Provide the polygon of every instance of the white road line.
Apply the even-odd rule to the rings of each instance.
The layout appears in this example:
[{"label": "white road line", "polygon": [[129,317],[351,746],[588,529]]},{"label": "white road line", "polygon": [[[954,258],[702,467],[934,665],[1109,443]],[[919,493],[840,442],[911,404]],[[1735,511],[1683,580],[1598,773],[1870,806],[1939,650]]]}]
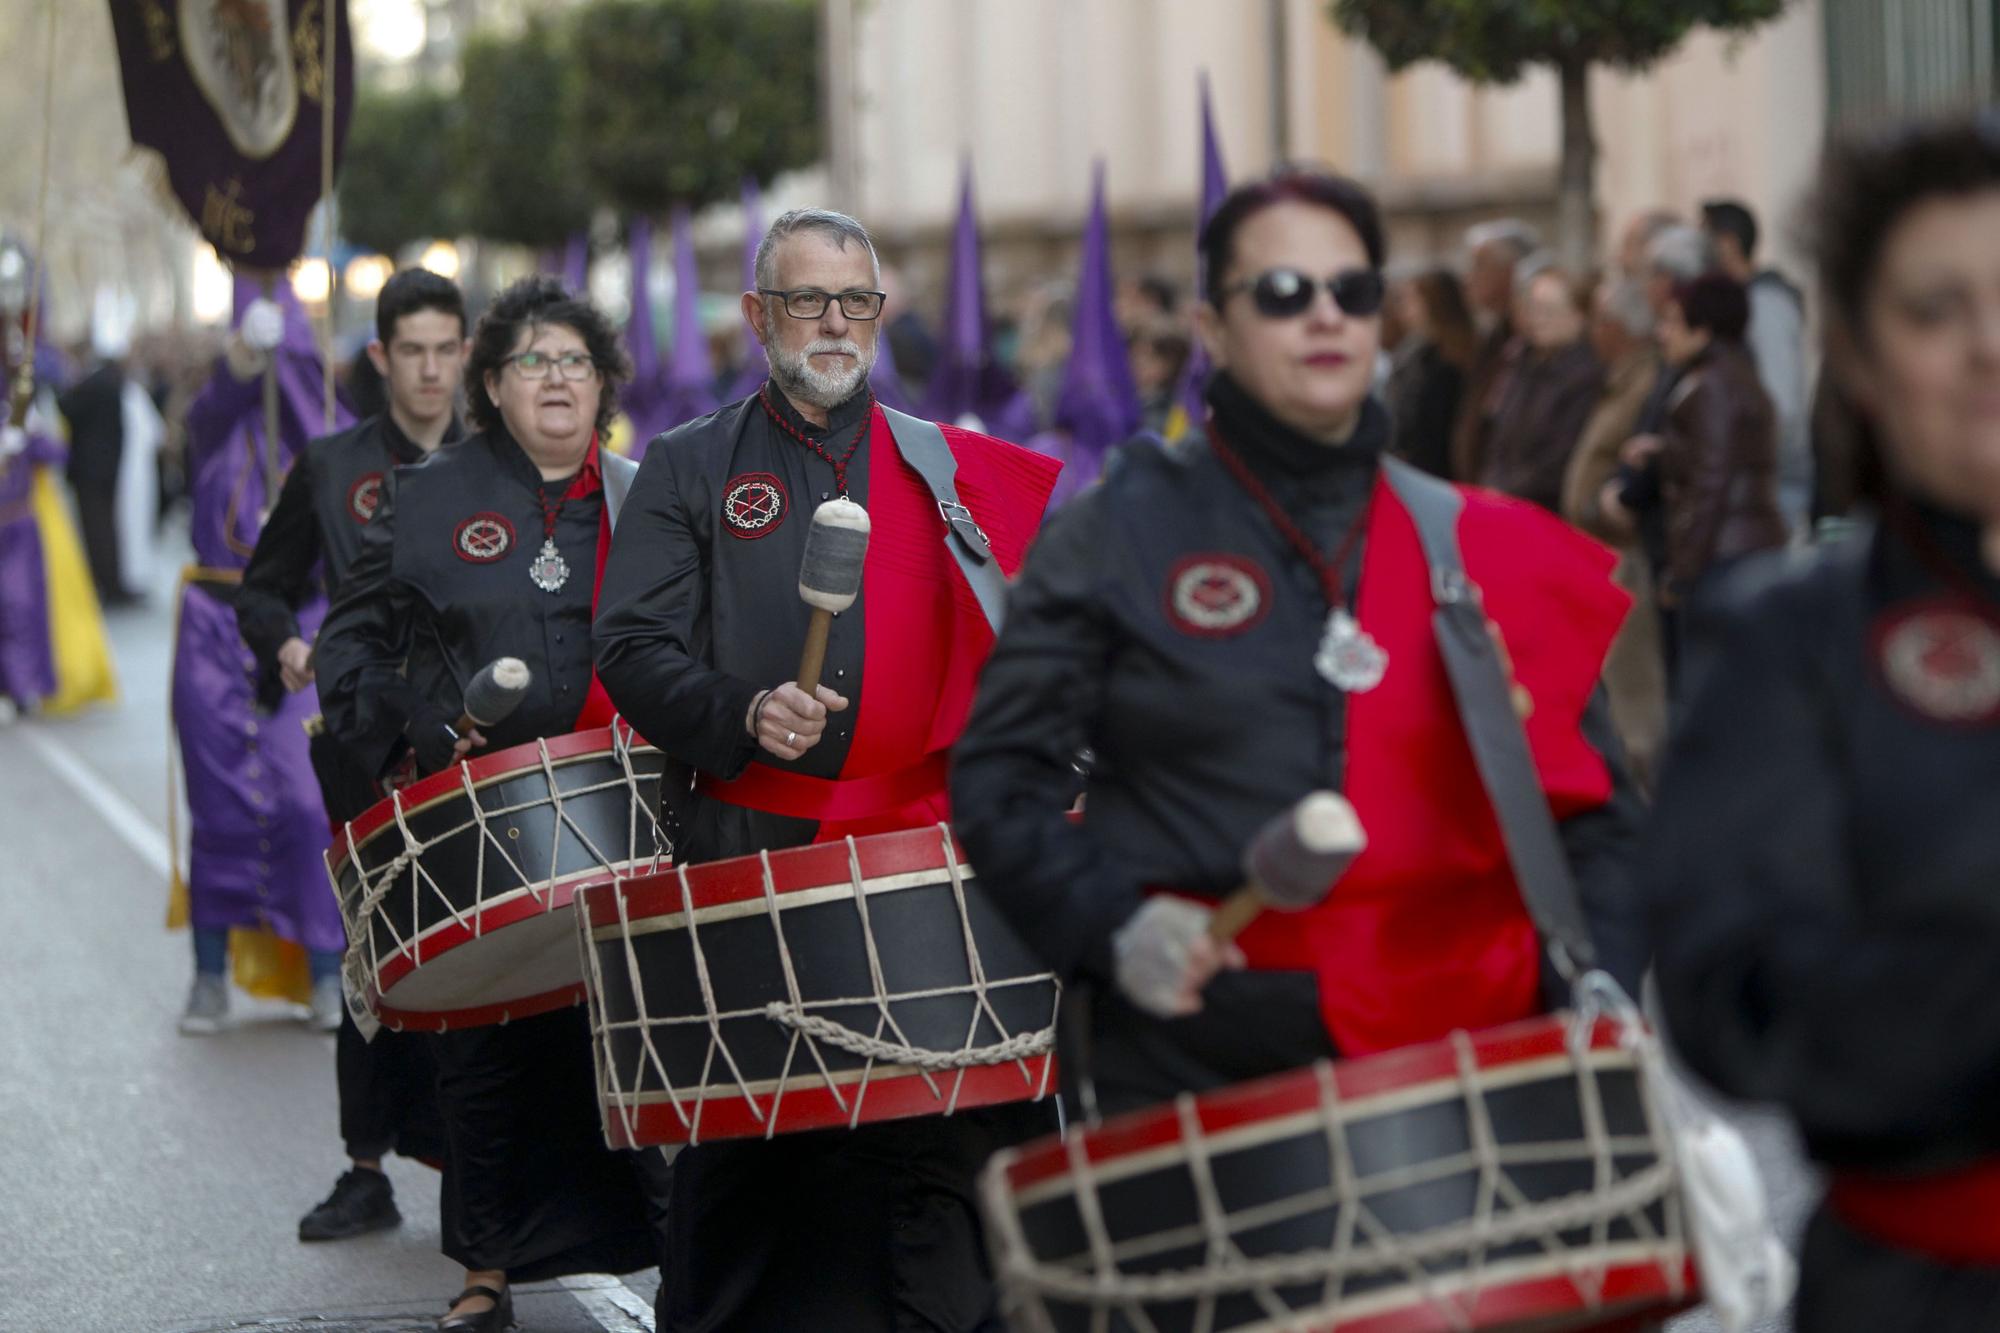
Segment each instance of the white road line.
[{"label": "white road line", "polygon": [[44,761],[85,803],[92,807],[120,839],[164,878],[172,875],[175,859],[165,834],[145,817],[67,745],[32,724],[17,729],[40,754]]},{"label": "white road line", "polygon": [[655,1323],[651,1304],[614,1277],[592,1275],[562,1277],[558,1281],[599,1325],[610,1333],[635,1333],[639,1330],[654,1333]]},{"label": "white road line", "polygon": [[[131,850],[163,876],[171,875],[174,860],[166,836],[65,744],[30,724],[18,729],[62,781],[90,806]],[[654,1333],[655,1325],[651,1303],[612,1276],[569,1276],[558,1281],[606,1333]]]}]

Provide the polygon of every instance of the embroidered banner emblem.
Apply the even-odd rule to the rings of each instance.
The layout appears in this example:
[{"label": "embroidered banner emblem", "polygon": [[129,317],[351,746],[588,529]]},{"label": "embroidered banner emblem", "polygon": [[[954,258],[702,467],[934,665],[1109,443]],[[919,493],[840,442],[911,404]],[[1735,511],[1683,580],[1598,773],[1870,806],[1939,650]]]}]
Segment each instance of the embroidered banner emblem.
[{"label": "embroidered banner emblem", "polygon": [[490,563],[503,557],[515,542],[515,529],[508,519],[496,513],[482,512],[458,524],[454,536],[454,549],[459,558],[472,563]]},{"label": "embroidered banner emblem", "polygon": [[1166,602],[1168,617],[1177,629],[1196,636],[1221,637],[1244,632],[1263,619],[1269,610],[1270,579],[1260,567],[1244,557],[1226,554],[1200,554],[1179,561],[1169,574]]},{"label": "embroidered banner emblem", "polygon": [[732,536],[752,540],[768,535],[782,524],[789,506],[788,497],[780,479],[769,473],[751,473],[732,478],[726,487],[722,507],[722,517]]},{"label": "embroidered banner emblem", "polygon": [[291,48],[290,16],[285,0],[213,0],[209,3],[179,4],[179,33],[188,69],[237,151],[252,159],[269,158],[290,135],[300,98]]},{"label": "embroidered banner emblem", "polygon": [[1933,721],[1958,726],[1978,726],[2000,721],[2000,622],[1960,601],[1940,600],[1889,613],[1876,625],[1875,638],[1882,675],[1899,700]]},{"label": "embroidered banner emblem", "polygon": [[366,524],[378,509],[380,504],[384,474],[378,471],[365,474],[354,482],[348,493],[347,500],[349,514],[357,523]]}]

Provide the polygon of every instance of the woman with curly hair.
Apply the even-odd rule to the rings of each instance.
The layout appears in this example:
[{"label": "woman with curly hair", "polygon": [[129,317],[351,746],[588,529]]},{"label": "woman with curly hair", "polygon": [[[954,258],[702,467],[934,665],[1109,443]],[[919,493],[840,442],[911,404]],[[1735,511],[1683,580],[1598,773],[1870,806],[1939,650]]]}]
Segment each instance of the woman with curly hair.
[{"label": "woman with curly hair", "polygon": [[[469,420],[476,434],[416,465],[397,469],[367,529],[345,593],[327,620],[316,651],[326,719],[338,738],[381,774],[407,767],[428,775],[479,749],[508,747],[607,723],[611,709],[591,670],[590,625],[609,528],[636,466],[599,447],[628,369],[611,322],[553,279],[537,277],[505,290],[477,325],[464,376]],[[444,1033],[436,1038],[439,1100],[449,1140],[442,1195],[444,1252],[467,1269],[465,1288],[439,1326],[450,1333],[495,1333],[515,1325],[509,1284],[590,1272],[628,1273],[654,1264],[658,1250],[648,1227],[646,1161],[603,1146],[585,1011],[572,1008],[500,1025]],[[457,732],[464,688],[483,666],[503,655],[522,659],[533,671],[527,697],[502,723]]]}]

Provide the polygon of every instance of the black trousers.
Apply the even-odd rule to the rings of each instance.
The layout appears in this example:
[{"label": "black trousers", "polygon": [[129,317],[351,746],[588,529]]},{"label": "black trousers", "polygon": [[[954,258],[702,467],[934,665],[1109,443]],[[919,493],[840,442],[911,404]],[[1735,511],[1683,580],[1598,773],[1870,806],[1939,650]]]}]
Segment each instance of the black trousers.
[{"label": "black trousers", "polygon": [[428,1034],[381,1031],[372,1043],[363,1038],[350,1017],[343,1013],[335,1051],[340,1130],[349,1157],[362,1160],[376,1159],[393,1152],[438,1164],[445,1155],[445,1134],[436,1099],[436,1073]]},{"label": "black trousers", "polygon": [[79,528],[92,580],[100,600],[113,605],[128,598],[128,591],[123,587],[116,516],[116,494],[114,488],[76,487]]},{"label": "black trousers", "polygon": [[667,1250],[657,1311],[660,1333],[1001,1333],[1002,1328],[973,1190],[979,1168],[996,1149],[1057,1130],[1053,1099],[931,1117],[751,1140],[709,1143],[684,1150],[675,1161]]},{"label": "black trousers", "polygon": [[1919,1255],[1882,1246],[1854,1232],[1822,1206],[1809,1225],[1801,1258],[1795,1325],[1797,1333],[1985,1333],[2000,1329],[2000,1267],[1980,1268],[1947,1265]]},{"label": "black trousers", "polygon": [[660,1154],[613,1151],[603,1143],[586,1011],[576,1007],[524,1020],[435,1036],[439,1100],[448,1140],[441,1199],[443,1252],[468,1269],[505,1271],[511,1281],[538,1281],[580,1273],[629,1273],[659,1263],[667,1181],[659,1170]]}]

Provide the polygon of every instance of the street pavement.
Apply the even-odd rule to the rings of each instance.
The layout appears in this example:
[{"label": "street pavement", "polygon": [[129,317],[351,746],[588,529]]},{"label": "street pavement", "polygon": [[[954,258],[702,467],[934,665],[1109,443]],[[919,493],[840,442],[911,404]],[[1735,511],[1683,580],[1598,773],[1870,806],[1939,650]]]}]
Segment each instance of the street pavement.
[{"label": "street pavement", "polygon": [[[300,1244],[297,1219],[326,1194],[345,1164],[337,1131],[333,1038],[310,1031],[296,1008],[233,995],[231,1028],[214,1038],[182,1038],[175,1029],[192,969],[189,936],[165,931],[167,716],[173,618],[173,571],[164,571],[146,606],[108,617],[123,695],[118,705],[66,720],[0,722],[0,1000],[0,1330],[10,1333],[312,1329],[316,1333],[427,1329],[459,1288],[462,1272],[438,1253],[437,1175],[400,1157],[387,1164],[404,1220],[399,1229],[341,1243]],[[526,1328],[550,1333],[650,1329],[654,1273],[590,1280],[518,1288],[516,1308]]]},{"label": "street pavement", "polygon": [[[191,1333],[244,1328],[342,1333],[425,1329],[458,1287],[460,1271],[438,1254],[437,1176],[423,1166],[397,1158],[388,1165],[404,1220],[399,1229],[352,1241],[304,1246],[295,1239],[297,1218],[325,1194],[344,1165],[337,1133],[332,1038],[310,1032],[295,1009],[234,996],[231,1028],[215,1038],[181,1038],[174,1029],[192,967],[188,937],[163,930],[167,890],[167,711],[173,618],[173,572],[165,569],[146,606],[109,617],[123,695],[119,704],[77,718],[0,723],[0,933],[8,957],[0,978],[0,1315],[3,1333],[139,1330]],[[650,1329],[654,1273],[519,1288],[516,1305],[525,1327],[547,1333]],[[1785,1231],[1794,1241],[1814,1187],[1785,1128],[1770,1116],[1746,1116]],[[1675,1321],[1672,1333],[1708,1333],[1720,1326],[1703,1312]]]}]

